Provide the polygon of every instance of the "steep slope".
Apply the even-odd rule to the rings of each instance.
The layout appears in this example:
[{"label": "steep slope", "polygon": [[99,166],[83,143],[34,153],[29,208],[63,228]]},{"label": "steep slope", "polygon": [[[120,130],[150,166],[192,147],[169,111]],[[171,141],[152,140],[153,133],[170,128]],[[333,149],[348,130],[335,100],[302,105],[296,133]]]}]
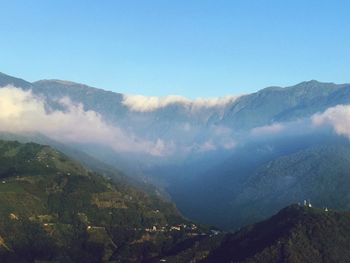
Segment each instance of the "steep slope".
[{"label": "steep slope", "polygon": [[327,206],[337,209],[350,210],[347,190],[350,185],[350,145],[347,139],[338,137],[309,135],[301,137],[290,137],[279,140],[274,139],[257,144],[248,145],[237,149],[234,155],[204,173],[192,177],[187,173],[183,177],[188,179],[178,180],[168,190],[179,208],[185,215],[199,222],[213,224],[224,229],[234,230],[248,224],[257,222],[270,216],[285,206],[308,198],[318,206]]},{"label": "steep slope", "polygon": [[124,95],[117,93],[95,88],[85,85],[68,81],[54,80],[41,80],[36,82],[32,83],[32,90],[37,94],[43,95],[53,104],[55,99],[65,97],[69,97],[72,101],[82,103],[85,109],[95,111],[99,113],[107,120],[111,122],[115,122],[123,118],[127,111],[127,108],[121,103]]},{"label": "steep slope", "polygon": [[279,157],[259,167],[255,173],[243,184],[241,190],[231,204],[230,206],[241,213],[231,221],[234,224],[241,225],[258,221],[269,216],[288,204],[297,202],[306,199],[311,200],[317,207],[327,206],[335,209],[350,210],[349,201],[348,189],[350,185],[350,149],[349,145],[328,145],[314,147],[299,151],[289,155]]},{"label": "steep slope", "polygon": [[237,129],[249,129],[254,127],[267,125],[276,122],[292,121],[301,118],[305,118],[331,107],[341,103],[349,103],[350,99],[349,95],[350,85],[348,84],[337,85],[333,83],[324,83],[313,80],[300,83],[294,86],[284,88],[278,87],[271,87],[263,89],[255,93],[244,96],[235,101],[223,117],[222,123],[230,127]]},{"label": "steep slope", "polygon": [[0,87],[1,87],[5,86],[10,85],[27,89],[31,87],[32,87],[32,85],[31,83],[26,81],[22,79],[13,77],[0,72]]},{"label": "steep slope", "polygon": [[300,262],[348,262],[350,255],[350,212],[339,212],[327,211],[296,205],[292,205],[282,210],[278,213],[265,221],[247,227],[234,234],[230,234],[225,237],[220,247],[214,250],[203,262],[207,263],[226,262],[258,262],[262,263],[285,262],[295,263]]},{"label": "steep slope", "polygon": [[150,191],[153,193],[158,190],[151,185],[141,180],[141,178],[136,178],[127,175],[122,171],[95,158],[84,152],[74,148],[74,146],[61,143],[46,136],[39,133],[27,133],[23,135],[16,133],[0,132],[0,140],[9,141],[17,141],[21,143],[31,143],[31,142],[43,145],[48,145],[61,152],[67,156],[71,159],[79,162],[85,167],[91,170],[108,178],[112,178],[116,180],[120,183],[123,183],[135,186],[144,190]]},{"label": "steep slope", "polygon": [[44,260],[66,262],[99,262],[103,261],[126,262],[139,262],[163,253],[178,243],[202,232],[201,227],[192,227],[191,223],[183,219],[172,204],[163,201],[158,197],[147,194],[128,185],[107,179],[86,169],[78,163],[71,160],[59,152],[49,147],[31,143],[23,144],[16,142],[0,141],[0,254],[1,262],[32,262],[36,260]]}]

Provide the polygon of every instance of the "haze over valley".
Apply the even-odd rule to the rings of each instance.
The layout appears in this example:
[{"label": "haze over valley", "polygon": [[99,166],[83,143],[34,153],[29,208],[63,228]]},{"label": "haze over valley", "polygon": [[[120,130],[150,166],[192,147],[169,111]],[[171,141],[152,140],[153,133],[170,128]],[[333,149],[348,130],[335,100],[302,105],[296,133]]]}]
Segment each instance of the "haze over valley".
[{"label": "haze over valley", "polygon": [[[234,230],[245,225],[266,218],[285,206],[309,198],[320,206],[347,209],[347,201],[339,192],[348,186],[344,183],[348,178],[346,174],[350,131],[350,105],[350,85],[306,81],[291,87],[268,87],[251,94],[191,100],[180,96],[148,97],[137,95],[126,95],[107,91],[68,81],[54,80],[40,80],[32,83],[2,74],[0,80],[1,85],[0,94],[2,108],[0,117],[2,136],[55,145],[59,143],[62,149],[76,158],[83,158],[70,152],[74,149],[124,172],[135,179],[154,184],[173,200],[182,213],[188,218],[229,230]],[[315,163],[321,163],[328,169],[320,169]],[[335,180],[323,178],[323,173],[327,178],[334,176]],[[241,211],[240,215],[235,214],[237,210]]]},{"label": "haze over valley", "polygon": [[1,1],[0,30],[2,38],[0,42],[0,263],[309,263],[350,263],[350,98],[349,62],[350,58],[350,2],[344,0],[330,1],[226,0],[70,1]]}]

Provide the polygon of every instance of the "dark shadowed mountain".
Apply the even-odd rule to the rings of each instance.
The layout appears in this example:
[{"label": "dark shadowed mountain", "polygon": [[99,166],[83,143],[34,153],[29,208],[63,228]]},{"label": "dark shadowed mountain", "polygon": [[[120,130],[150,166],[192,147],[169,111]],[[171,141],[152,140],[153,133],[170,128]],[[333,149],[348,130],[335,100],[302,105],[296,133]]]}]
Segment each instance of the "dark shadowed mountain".
[{"label": "dark shadowed mountain", "polygon": [[176,181],[168,190],[180,209],[191,218],[204,223],[210,223],[226,229],[234,230],[248,224],[263,220],[289,204],[299,202],[304,199],[311,200],[319,207],[326,206],[342,210],[349,210],[349,196],[347,192],[350,185],[350,144],[346,138],[313,135],[308,137],[290,137],[286,140],[275,140],[242,148],[235,154],[215,167],[202,174]]},{"label": "dark shadowed mountain", "polygon": [[[0,262],[35,262],[39,261],[52,262],[142,262],[164,254],[170,255],[179,249],[188,247],[180,244],[194,243],[191,239],[199,237],[203,240],[210,238],[205,228],[197,226],[183,218],[176,209],[174,205],[163,200],[158,196],[152,195],[118,180],[106,178],[87,169],[51,147],[31,143],[23,144],[16,142],[0,141]],[[188,259],[195,259],[193,255]],[[196,257],[204,258],[198,254]]]},{"label": "dark shadowed mountain", "polygon": [[265,221],[246,227],[234,234],[230,234],[226,236],[220,246],[216,249],[202,262],[211,263],[222,262],[257,262],[261,263],[286,262],[294,263],[301,262],[348,262],[350,257],[350,216],[349,212],[339,212],[327,211],[296,205],[292,205],[282,210],[278,213]]}]

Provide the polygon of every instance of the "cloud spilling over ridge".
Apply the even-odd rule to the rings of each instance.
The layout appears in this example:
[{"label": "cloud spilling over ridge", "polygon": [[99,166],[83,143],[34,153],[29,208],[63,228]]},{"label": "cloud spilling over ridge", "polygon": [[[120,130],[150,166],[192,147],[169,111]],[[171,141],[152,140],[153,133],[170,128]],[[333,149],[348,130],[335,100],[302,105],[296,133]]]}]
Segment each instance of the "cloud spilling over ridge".
[{"label": "cloud spilling over ridge", "polygon": [[161,139],[154,142],[141,139],[132,134],[124,132],[121,128],[107,124],[98,113],[90,110],[86,111],[82,104],[76,104],[67,98],[62,98],[57,102],[64,107],[65,111],[48,109],[45,104],[45,100],[37,96],[33,95],[31,91],[26,91],[10,86],[8,86],[0,89],[0,131],[21,133],[30,132],[39,132],[50,137],[63,142],[86,143],[95,143],[111,147],[117,151],[148,153],[154,155],[165,155],[168,149],[165,143]]},{"label": "cloud spilling over ridge", "polygon": [[286,127],[286,124],[278,123],[274,123],[270,125],[261,126],[251,129],[250,133],[254,136],[261,136],[275,134],[282,132]]},{"label": "cloud spilling over ridge", "polygon": [[249,130],[240,140],[244,142],[264,140],[266,139],[270,140],[277,139],[286,139],[291,137],[302,136],[308,136],[312,134],[318,135],[323,134],[329,134],[329,129],[324,126],[319,126],[324,123],[316,124],[315,119],[318,114],[316,114],[309,117],[299,118],[295,120],[290,121],[278,122],[274,122],[268,125],[258,126]]},{"label": "cloud spilling over ridge", "polygon": [[189,99],[185,97],[175,95],[171,95],[162,97],[151,96],[135,95],[123,95],[123,99],[122,103],[130,109],[130,110],[138,112],[148,112],[152,111],[169,106],[169,105],[180,104],[194,110],[203,108],[222,107],[236,100],[240,96],[229,96],[210,98],[197,98],[193,100]]},{"label": "cloud spilling over ridge", "polygon": [[337,105],[337,106],[329,108],[325,111],[322,113],[315,114],[312,118],[312,120],[313,124],[318,125],[324,125],[324,124],[332,126],[334,130],[338,135],[342,135],[347,136],[350,140],[350,105]]}]

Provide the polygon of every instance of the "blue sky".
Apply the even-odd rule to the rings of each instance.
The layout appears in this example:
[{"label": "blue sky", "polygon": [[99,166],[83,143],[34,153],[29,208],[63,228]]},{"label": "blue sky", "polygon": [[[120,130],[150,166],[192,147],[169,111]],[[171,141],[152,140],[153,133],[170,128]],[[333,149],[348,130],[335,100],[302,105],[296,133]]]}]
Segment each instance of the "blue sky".
[{"label": "blue sky", "polygon": [[272,85],[285,86],[312,79],[339,83],[350,82],[350,15],[350,1],[296,0],[226,0],[193,0],[138,0],[111,1],[67,0],[37,0],[33,1],[21,0],[0,0],[1,5],[0,26],[1,37],[0,44],[0,72],[23,78],[32,81],[45,78],[56,78],[77,81],[101,88],[131,94],[156,95],[176,94],[191,97],[204,97],[246,93]]}]

